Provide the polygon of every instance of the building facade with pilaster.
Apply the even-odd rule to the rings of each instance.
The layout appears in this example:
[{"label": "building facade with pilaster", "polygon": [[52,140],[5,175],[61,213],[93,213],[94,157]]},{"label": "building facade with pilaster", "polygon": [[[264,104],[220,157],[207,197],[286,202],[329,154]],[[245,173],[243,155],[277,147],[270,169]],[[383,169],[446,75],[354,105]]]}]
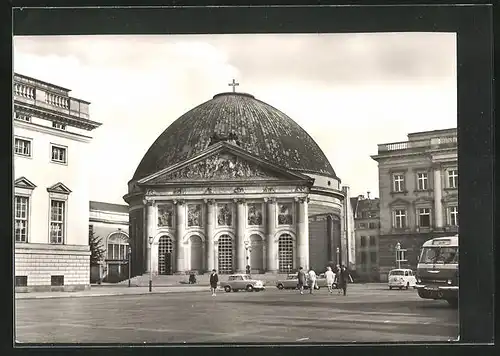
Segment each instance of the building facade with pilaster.
[{"label": "building facade with pilaster", "polygon": [[457,145],[457,129],[449,129],[421,132],[408,134],[408,140],[404,142],[387,143],[378,145],[378,154],[371,157],[378,162],[379,176],[380,211],[379,260],[379,271],[381,280],[386,282],[388,271],[396,266],[396,244],[400,243],[401,249],[406,250],[405,259],[400,267],[416,268],[418,256],[422,245],[428,239],[458,233],[458,168]]},{"label": "building facade with pilaster", "polygon": [[337,263],[336,248],[345,249],[341,241],[342,217],[344,195],[340,180],[319,147],[305,131],[285,114],[249,94],[232,92],[219,94],[188,112],[172,123],[158,138],[145,155],[128,185],[128,193],[124,198],[129,205],[130,233],[133,259],[132,268],[134,276],[149,272],[156,274],[186,273],[190,272],[203,273],[215,269],[222,274],[244,272],[249,268],[252,273],[285,273],[294,271],[301,267],[323,270],[330,260]]},{"label": "building facade with pilaster", "polygon": [[15,260],[14,265],[16,291],[41,290],[65,290],[86,289],[90,284],[88,231],[89,211],[89,144],[91,140],[90,132],[101,125],[89,118],[89,102],[69,96],[70,90],[33,78],[18,74],[13,75],[13,128],[14,222]]}]

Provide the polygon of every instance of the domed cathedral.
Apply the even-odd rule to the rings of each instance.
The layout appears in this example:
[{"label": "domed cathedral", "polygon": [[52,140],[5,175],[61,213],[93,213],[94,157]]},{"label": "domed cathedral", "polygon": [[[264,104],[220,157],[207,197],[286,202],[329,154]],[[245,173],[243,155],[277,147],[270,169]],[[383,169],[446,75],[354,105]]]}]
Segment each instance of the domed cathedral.
[{"label": "domed cathedral", "polygon": [[162,133],[145,154],[128,186],[128,194],[123,197],[129,205],[129,211],[133,274],[138,275],[152,270],[153,274],[169,274],[193,272],[204,273],[215,269],[222,274],[244,272],[250,269],[252,273],[285,273],[297,270],[300,266],[322,271],[329,262],[337,263],[346,258],[346,246],[341,241],[344,195],[337,175],[320,148],[302,128],[284,113],[246,93],[230,92],[215,95],[212,99],[194,108],[176,120]]}]

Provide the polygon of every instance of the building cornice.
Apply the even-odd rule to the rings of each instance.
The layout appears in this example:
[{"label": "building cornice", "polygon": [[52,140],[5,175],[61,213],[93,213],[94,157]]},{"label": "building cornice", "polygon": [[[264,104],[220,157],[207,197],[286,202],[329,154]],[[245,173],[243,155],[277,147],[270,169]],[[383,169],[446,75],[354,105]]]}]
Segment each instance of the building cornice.
[{"label": "building cornice", "polygon": [[51,127],[49,127],[31,122],[26,122],[19,120],[13,120],[14,126],[26,129],[31,130],[42,133],[44,133],[64,138],[81,142],[88,143],[92,141],[92,137],[66,131],[62,131]]}]

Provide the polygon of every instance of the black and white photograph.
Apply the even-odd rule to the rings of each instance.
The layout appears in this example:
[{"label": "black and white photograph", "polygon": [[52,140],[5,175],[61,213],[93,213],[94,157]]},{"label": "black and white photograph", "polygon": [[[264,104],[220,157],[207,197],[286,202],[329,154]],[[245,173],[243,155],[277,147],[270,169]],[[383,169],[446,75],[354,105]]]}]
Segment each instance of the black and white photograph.
[{"label": "black and white photograph", "polygon": [[457,33],[447,32],[354,33],[13,36],[13,187],[15,303],[15,340],[19,343],[96,343],[149,344],[249,343],[446,342],[459,338],[459,241],[457,111]]}]

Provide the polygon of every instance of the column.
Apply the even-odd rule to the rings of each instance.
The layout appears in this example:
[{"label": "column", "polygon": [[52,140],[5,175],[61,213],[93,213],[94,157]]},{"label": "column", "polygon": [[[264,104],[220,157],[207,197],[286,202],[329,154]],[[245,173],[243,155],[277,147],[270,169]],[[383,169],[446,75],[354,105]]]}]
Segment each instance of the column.
[{"label": "column", "polygon": [[277,266],[275,246],[274,240],[275,236],[276,228],[276,202],[271,199],[269,199],[266,204],[267,205],[266,218],[267,221],[266,226],[266,236],[267,244],[266,248],[267,272],[273,272],[273,273],[277,271]]},{"label": "column", "polygon": [[154,237],[155,231],[155,222],[154,218],[155,216],[154,211],[155,207],[153,206],[152,202],[147,202],[146,207],[146,228],[145,232],[144,244],[146,247],[146,272],[150,272],[151,265],[152,251],[151,252],[152,247],[149,242],[149,237]]},{"label": "column", "polygon": [[246,206],[244,199],[237,199],[237,218],[236,225],[237,229],[236,234],[236,262],[237,272],[245,273],[246,268],[245,251],[245,247],[244,243],[246,223],[245,204]]},{"label": "column", "polygon": [[441,198],[442,200],[442,189],[441,170],[441,166],[434,166],[434,195],[435,225],[437,229],[443,228],[443,212]]},{"label": "column", "polygon": [[297,238],[297,254],[299,263],[298,267],[302,266],[305,270],[309,270],[309,246],[308,211],[308,205],[307,198],[299,198],[297,206],[298,206]]},{"label": "column", "polygon": [[176,272],[184,272],[185,270],[183,240],[185,233],[185,224],[186,226],[185,217],[185,210],[184,201],[180,201],[174,202],[176,205],[176,249],[175,253],[176,257]]},{"label": "column", "polygon": [[214,200],[207,200],[206,204],[207,218],[205,227],[206,241],[206,265],[208,272],[215,268],[214,253],[214,240],[213,240],[215,232],[215,204]]}]

